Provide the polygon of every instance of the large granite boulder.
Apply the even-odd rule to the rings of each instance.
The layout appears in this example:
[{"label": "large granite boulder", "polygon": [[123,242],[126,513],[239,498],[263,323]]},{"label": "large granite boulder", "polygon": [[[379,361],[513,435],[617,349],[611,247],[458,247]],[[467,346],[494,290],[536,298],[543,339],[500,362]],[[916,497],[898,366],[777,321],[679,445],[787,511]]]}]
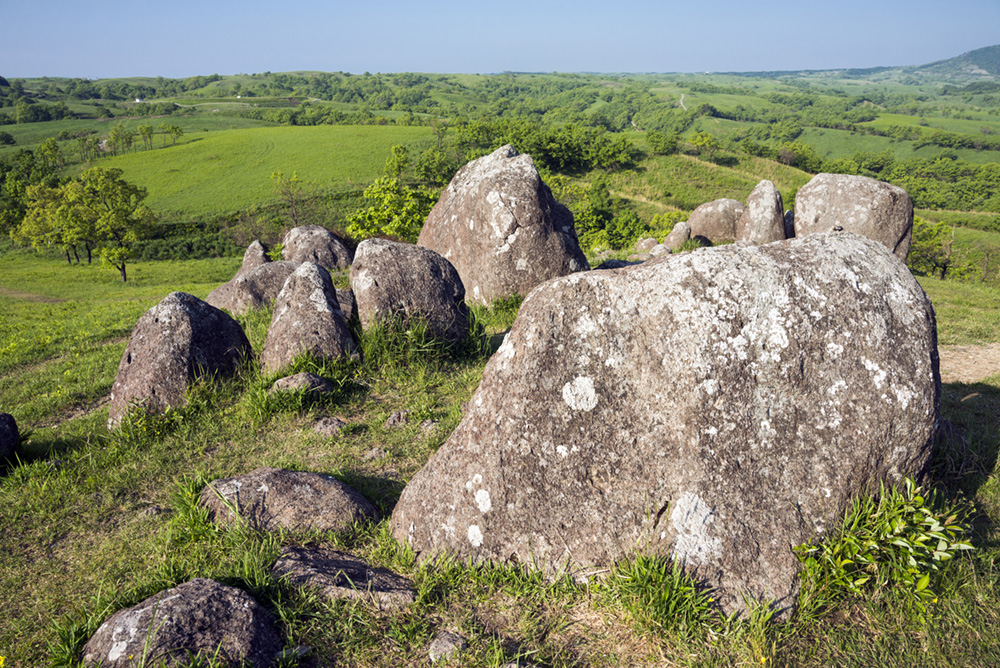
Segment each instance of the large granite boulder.
[{"label": "large granite boulder", "polygon": [[210,516],[217,524],[226,525],[233,522],[236,513],[254,529],[269,531],[284,529],[302,531],[342,531],[351,527],[358,520],[377,519],[378,513],[368,501],[351,487],[329,476],[315,473],[272,468],[259,468],[243,476],[214,480],[205,487],[200,496],[200,503],[208,509]]},{"label": "large granite boulder", "polygon": [[317,264],[327,269],[345,269],[349,267],[352,261],[352,255],[350,250],[343,241],[324,228],[316,225],[308,225],[293,228],[286,233],[283,239],[282,257],[287,261],[298,262],[308,262]]},{"label": "large granite boulder", "polygon": [[719,199],[699,206],[692,212],[687,221],[690,231],[690,238],[703,237],[714,244],[734,242],[738,237],[737,223],[746,210],[745,205],[737,200],[729,199]]},{"label": "large granite boulder", "polygon": [[828,232],[837,228],[862,235],[881,243],[891,250],[897,257],[905,262],[910,245],[913,221],[913,206],[911,198],[902,188],[869,177],[823,173],[816,176],[796,193],[794,220],[795,237],[822,232]]},{"label": "large granite boulder", "polygon": [[940,393],[934,310],[917,281],[883,246],[855,234],[839,233],[759,246],[731,245],[667,256],[618,271],[577,274],[548,282],[529,294],[503,344],[490,360],[463,420],[448,440],[406,486],[391,518],[394,535],[424,558],[444,552],[478,561],[518,562],[547,571],[585,574],[589,567],[606,567],[640,549],[681,559],[694,574],[716,588],[724,611],[743,610],[743,599],[775,600],[782,609],[794,603],[799,564],[791,548],[821,538],[836,527],[853,496],[923,470],[929,458]]},{"label": "large granite boulder", "polygon": [[786,238],[782,197],[775,185],[770,180],[761,180],[748,197],[746,208],[736,223],[736,240],[749,242],[757,245],[781,241]]},{"label": "large granite boulder", "polygon": [[359,244],[350,273],[350,280],[362,328],[366,330],[378,321],[399,317],[403,322],[416,318],[425,319],[431,336],[450,342],[458,342],[467,338],[469,323],[463,282],[455,268],[449,261],[434,251],[418,246],[381,239],[368,239]]},{"label": "large granite boulder", "polygon": [[0,461],[10,457],[14,454],[20,439],[19,431],[15,420],[12,415],[5,413],[0,413]]},{"label": "large granite boulder", "polygon": [[337,300],[336,292],[329,274],[325,269],[315,264],[307,262],[302,264],[289,276],[277,297],[271,323],[260,356],[261,366],[266,373],[274,373],[288,366],[299,354],[308,353],[318,359],[330,359],[357,356],[357,348]]},{"label": "large granite boulder", "polygon": [[530,156],[520,154],[508,144],[489,155],[466,164],[454,177],[429,215],[419,236],[418,244],[441,254],[455,266],[466,288],[468,299],[487,305],[497,299],[519,294],[524,295],[547,279],[589,269],[587,261],[579,247],[572,215],[568,209],[554,200],[549,189],[541,179]]},{"label": "large granite boulder", "polygon": [[241,269],[233,279],[210,292],[205,301],[216,308],[225,309],[234,315],[238,315],[270,305],[276,298],[288,277],[299,267],[299,263],[284,261],[276,261],[247,267],[245,271]]},{"label": "large granite boulder", "polygon": [[239,324],[224,312],[187,293],[173,292],[144,314],[137,323],[121,360],[111,392],[109,407],[109,427],[113,428],[133,403],[138,403],[154,413],[182,405],[188,385],[198,377],[224,376],[233,373],[244,359],[252,355],[251,346]]},{"label": "large granite boulder", "polygon": [[272,261],[269,256],[267,247],[260,240],[255,240],[250,244],[245,252],[242,263],[237,275],[243,274],[255,268]]},{"label": "large granite boulder", "polygon": [[142,665],[171,666],[187,666],[197,657],[204,661],[213,660],[212,665],[270,667],[282,650],[282,642],[274,617],[246,592],[208,579],[198,578],[152,596],[133,607],[115,613],[102,624],[83,648],[83,665],[105,668],[131,668]]}]

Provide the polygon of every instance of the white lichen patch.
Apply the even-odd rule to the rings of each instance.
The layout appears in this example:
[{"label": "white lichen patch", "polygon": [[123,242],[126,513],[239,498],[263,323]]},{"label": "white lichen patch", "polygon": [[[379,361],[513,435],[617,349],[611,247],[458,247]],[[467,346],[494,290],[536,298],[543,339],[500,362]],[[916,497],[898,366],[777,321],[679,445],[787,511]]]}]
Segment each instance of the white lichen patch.
[{"label": "white lichen patch", "polygon": [[309,294],[309,300],[315,307],[318,312],[324,313],[332,313],[333,309],[330,307],[329,300],[325,292],[321,288],[317,288]]},{"label": "white lichen patch", "polygon": [[884,387],[887,376],[886,371],[881,368],[877,363],[866,358],[863,358],[862,361],[867,371],[873,372],[873,381],[876,387],[880,389]]},{"label": "white lichen patch", "polygon": [[360,270],[352,282],[352,287],[356,293],[367,291],[369,289],[374,285],[373,279],[368,275],[368,271],[365,269]]},{"label": "white lichen patch", "polygon": [[491,499],[488,491],[481,489],[475,493],[475,500],[480,512],[485,513],[489,512],[492,508]]},{"label": "white lichen patch", "polygon": [[670,513],[670,522],[676,533],[676,541],[674,547],[675,556],[682,561],[687,561],[694,565],[706,564],[719,557],[722,552],[722,541],[710,535],[709,527],[714,520],[714,513],[704,499],[694,493],[686,492],[674,503]]},{"label": "white lichen patch", "polygon": [[828,342],[825,348],[827,356],[832,360],[836,360],[844,351],[844,346],[834,342]]},{"label": "white lichen patch", "polygon": [[594,409],[597,405],[598,401],[593,380],[585,376],[581,376],[565,384],[562,389],[562,396],[565,402],[572,410],[587,412]]},{"label": "white lichen patch", "polygon": [[478,525],[470,525],[467,534],[468,539],[472,546],[477,548],[481,546],[484,538],[480,528]]},{"label": "white lichen patch", "polygon": [[470,480],[465,483],[466,490],[471,492],[474,487],[479,486],[482,482],[483,478],[481,474],[475,474]]},{"label": "white lichen patch", "polygon": [[524,258],[519,258],[516,263],[516,271],[524,271],[528,269],[528,261]]}]

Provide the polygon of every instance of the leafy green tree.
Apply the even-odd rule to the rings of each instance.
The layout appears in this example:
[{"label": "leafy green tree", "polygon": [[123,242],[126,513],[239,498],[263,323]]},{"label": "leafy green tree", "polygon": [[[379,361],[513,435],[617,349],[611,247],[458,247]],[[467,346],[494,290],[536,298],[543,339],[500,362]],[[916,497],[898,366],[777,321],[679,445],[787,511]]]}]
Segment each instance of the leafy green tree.
[{"label": "leafy green tree", "polygon": [[420,154],[414,169],[417,178],[425,182],[437,185],[446,185],[453,177],[457,171],[458,167],[457,163],[438,147],[432,147]]},{"label": "leafy green tree", "polygon": [[704,154],[710,156],[714,154],[720,147],[715,137],[707,132],[702,131],[694,133],[690,138],[689,141],[699,155]]},{"label": "leafy green tree", "polygon": [[646,227],[635,212],[630,209],[626,209],[614,217],[606,226],[605,233],[608,244],[614,249],[620,249],[629,246],[642,237],[646,231]]},{"label": "leafy green tree", "polygon": [[958,264],[954,246],[954,229],[945,225],[926,221],[919,217],[915,217],[907,263],[913,271],[923,274],[936,275],[944,281],[950,271],[957,268],[962,269]]},{"label": "leafy green tree", "polygon": [[152,149],[153,128],[152,125],[146,124],[137,127],[138,134],[142,139],[146,150]]},{"label": "leafy green tree", "polygon": [[61,167],[65,164],[61,148],[55,138],[50,137],[38,148],[37,153],[47,167],[53,168],[57,166]]},{"label": "leafy green tree", "polygon": [[394,179],[400,179],[403,173],[409,164],[409,156],[406,147],[401,145],[395,145],[391,147],[391,156],[386,160],[385,172],[388,177]]},{"label": "leafy green tree", "polygon": [[20,242],[29,244],[37,250],[53,246],[64,252],[68,263],[72,263],[70,253],[72,246],[68,239],[69,215],[69,207],[60,188],[54,188],[40,184],[26,187],[27,212],[13,234],[14,239]]},{"label": "leafy green tree", "polygon": [[433,205],[433,199],[427,191],[421,188],[411,188],[404,185],[398,178],[381,177],[366,188],[363,194],[364,199],[371,204],[355,212],[348,217],[348,233],[357,238],[367,238],[383,235],[395,237],[411,243],[415,243],[425,220]]},{"label": "leafy green tree", "polygon": [[671,133],[667,134],[656,131],[650,131],[647,135],[647,140],[654,154],[663,155],[669,155],[674,153],[678,150],[679,136],[675,133]]},{"label": "leafy green tree", "polygon": [[99,253],[102,263],[119,271],[122,282],[127,282],[126,263],[130,258],[134,245],[145,236],[155,219],[155,214],[143,204],[147,194],[146,189],[129,183],[122,178],[122,169],[95,167],[83,173],[76,182],[72,182],[63,188],[68,204],[80,209],[74,214],[81,220],[87,220],[93,227],[95,240],[100,244]]},{"label": "leafy green tree", "polygon": [[15,138],[8,132],[0,131],[0,145],[14,145],[16,142]]}]

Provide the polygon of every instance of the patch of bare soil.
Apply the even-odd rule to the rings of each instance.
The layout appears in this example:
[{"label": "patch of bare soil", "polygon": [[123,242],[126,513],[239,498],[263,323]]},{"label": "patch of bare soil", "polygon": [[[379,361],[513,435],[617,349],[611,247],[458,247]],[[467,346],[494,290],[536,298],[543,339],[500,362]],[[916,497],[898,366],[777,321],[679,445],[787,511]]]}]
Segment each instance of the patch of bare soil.
[{"label": "patch of bare soil", "polygon": [[26,301],[46,303],[61,303],[68,300],[60,299],[32,293],[14,290],[2,287],[0,287],[0,296],[26,300]]},{"label": "patch of bare soil", "polygon": [[969,384],[979,382],[991,376],[1000,374],[1000,343],[993,344],[960,346],[943,346],[939,348],[941,379],[943,383],[962,383]]}]

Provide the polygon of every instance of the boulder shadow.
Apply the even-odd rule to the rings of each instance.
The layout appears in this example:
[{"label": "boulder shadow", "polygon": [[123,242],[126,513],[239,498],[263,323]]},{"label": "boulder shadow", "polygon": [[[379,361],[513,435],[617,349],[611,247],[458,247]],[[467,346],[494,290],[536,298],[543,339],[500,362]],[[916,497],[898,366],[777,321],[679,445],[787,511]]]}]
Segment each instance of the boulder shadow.
[{"label": "boulder shadow", "polygon": [[346,469],[327,473],[351,487],[367,499],[378,511],[381,517],[386,517],[390,516],[406,484],[403,480],[385,477],[380,477],[363,474],[355,470]]}]

